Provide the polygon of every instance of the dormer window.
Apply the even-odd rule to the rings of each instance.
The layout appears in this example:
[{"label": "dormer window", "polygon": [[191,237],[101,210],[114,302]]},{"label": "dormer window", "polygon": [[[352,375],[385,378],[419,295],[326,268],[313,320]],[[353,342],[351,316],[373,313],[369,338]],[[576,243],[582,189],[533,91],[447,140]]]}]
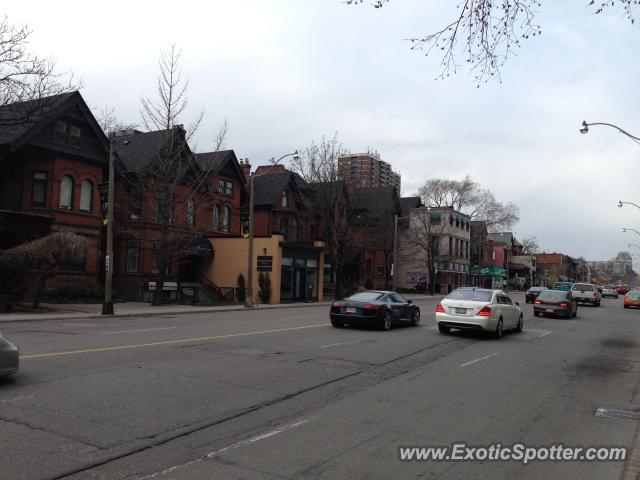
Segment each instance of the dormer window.
[{"label": "dormer window", "polygon": [[63,141],[65,141],[67,137],[67,125],[65,122],[61,121],[57,121],[55,127],[55,136],[56,140]]},{"label": "dormer window", "polygon": [[68,140],[70,144],[74,145],[78,145],[80,144],[81,132],[81,128],[75,125],[70,125],[69,128],[69,133]]},{"label": "dormer window", "polygon": [[281,207],[284,208],[288,208],[288,195],[286,191],[284,191],[282,192],[281,203]]}]

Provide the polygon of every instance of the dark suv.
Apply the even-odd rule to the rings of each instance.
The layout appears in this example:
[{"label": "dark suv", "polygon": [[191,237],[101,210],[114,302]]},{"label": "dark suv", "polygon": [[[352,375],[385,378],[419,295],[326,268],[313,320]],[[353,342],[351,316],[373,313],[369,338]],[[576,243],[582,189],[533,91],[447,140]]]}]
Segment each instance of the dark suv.
[{"label": "dark suv", "polygon": [[542,291],[547,290],[547,288],[545,287],[532,287],[526,292],[525,297],[526,304],[527,303],[533,303],[533,302],[538,296]]}]

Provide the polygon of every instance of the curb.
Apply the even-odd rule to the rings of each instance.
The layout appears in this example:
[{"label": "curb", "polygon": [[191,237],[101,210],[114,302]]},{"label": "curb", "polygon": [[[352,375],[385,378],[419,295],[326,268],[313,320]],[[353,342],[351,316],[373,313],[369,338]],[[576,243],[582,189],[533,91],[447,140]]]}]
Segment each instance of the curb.
[{"label": "curb", "polygon": [[[101,318],[101,319],[112,318],[123,318],[153,316],[163,316],[193,314],[230,312],[237,311],[255,311],[269,309],[280,309],[310,307],[329,307],[331,302],[322,302],[263,305],[251,308],[236,305],[227,307],[194,307],[202,309],[197,309],[166,311],[158,311],[152,312],[148,311],[140,312],[116,313],[112,315],[103,315],[100,313],[72,313],[34,314],[40,317],[26,314],[24,318],[3,318],[0,314],[0,326],[4,323],[11,323],[45,321],[66,320]],[[440,297],[434,296],[422,296],[418,297],[412,297],[411,300],[430,300]]]}]

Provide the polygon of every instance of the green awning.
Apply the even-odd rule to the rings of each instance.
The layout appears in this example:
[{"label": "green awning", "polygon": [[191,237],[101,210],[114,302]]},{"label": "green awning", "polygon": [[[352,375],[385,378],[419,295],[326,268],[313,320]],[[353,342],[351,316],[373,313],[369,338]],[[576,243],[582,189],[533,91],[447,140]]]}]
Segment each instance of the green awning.
[{"label": "green awning", "polygon": [[476,265],[470,267],[470,274],[475,275],[491,276],[500,277],[506,277],[506,270],[496,266],[482,267]]}]

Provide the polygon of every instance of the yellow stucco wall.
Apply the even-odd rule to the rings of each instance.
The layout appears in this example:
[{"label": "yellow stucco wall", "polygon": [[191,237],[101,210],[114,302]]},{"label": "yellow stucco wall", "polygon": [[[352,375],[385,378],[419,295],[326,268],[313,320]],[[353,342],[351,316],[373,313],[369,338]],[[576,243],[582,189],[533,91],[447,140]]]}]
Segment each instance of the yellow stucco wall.
[{"label": "yellow stucco wall", "polygon": [[[209,280],[220,287],[237,287],[237,276],[241,273],[248,282],[247,268],[248,248],[248,238],[210,238],[215,253],[214,258],[209,269],[205,274]],[[253,249],[254,263],[253,282],[254,301],[259,290],[258,279],[258,273],[255,268],[258,256],[268,255],[273,257],[272,272],[268,272],[271,280],[271,298],[269,303],[274,304],[280,303],[280,277],[282,252],[278,242],[282,241],[282,236],[275,235],[267,238],[254,238]]]},{"label": "yellow stucco wall", "polygon": [[[210,281],[220,287],[237,287],[237,277],[241,272],[247,281],[248,279],[247,271],[248,243],[248,238],[210,238],[209,240],[212,244],[215,252],[213,261],[207,271],[203,272]],[[271,280],[271,295],[270,304],[276,304],[280,303],[282,249],[279,244],[284,238],[280,235],[275,235],[267,238],[254,238],[253,254],[254,258],[253,286],[254,302],[258,302],[257,295],[259,291],[258,278],[259,273],[256,268],[258,256],[273,256],[272,271],[268,273]],[[318,274],[318,301],[323,301],[323,276],[324,252],[321,251],[319,257]],[[324,248],[324,242],[315,242],[315,247]]]}]

